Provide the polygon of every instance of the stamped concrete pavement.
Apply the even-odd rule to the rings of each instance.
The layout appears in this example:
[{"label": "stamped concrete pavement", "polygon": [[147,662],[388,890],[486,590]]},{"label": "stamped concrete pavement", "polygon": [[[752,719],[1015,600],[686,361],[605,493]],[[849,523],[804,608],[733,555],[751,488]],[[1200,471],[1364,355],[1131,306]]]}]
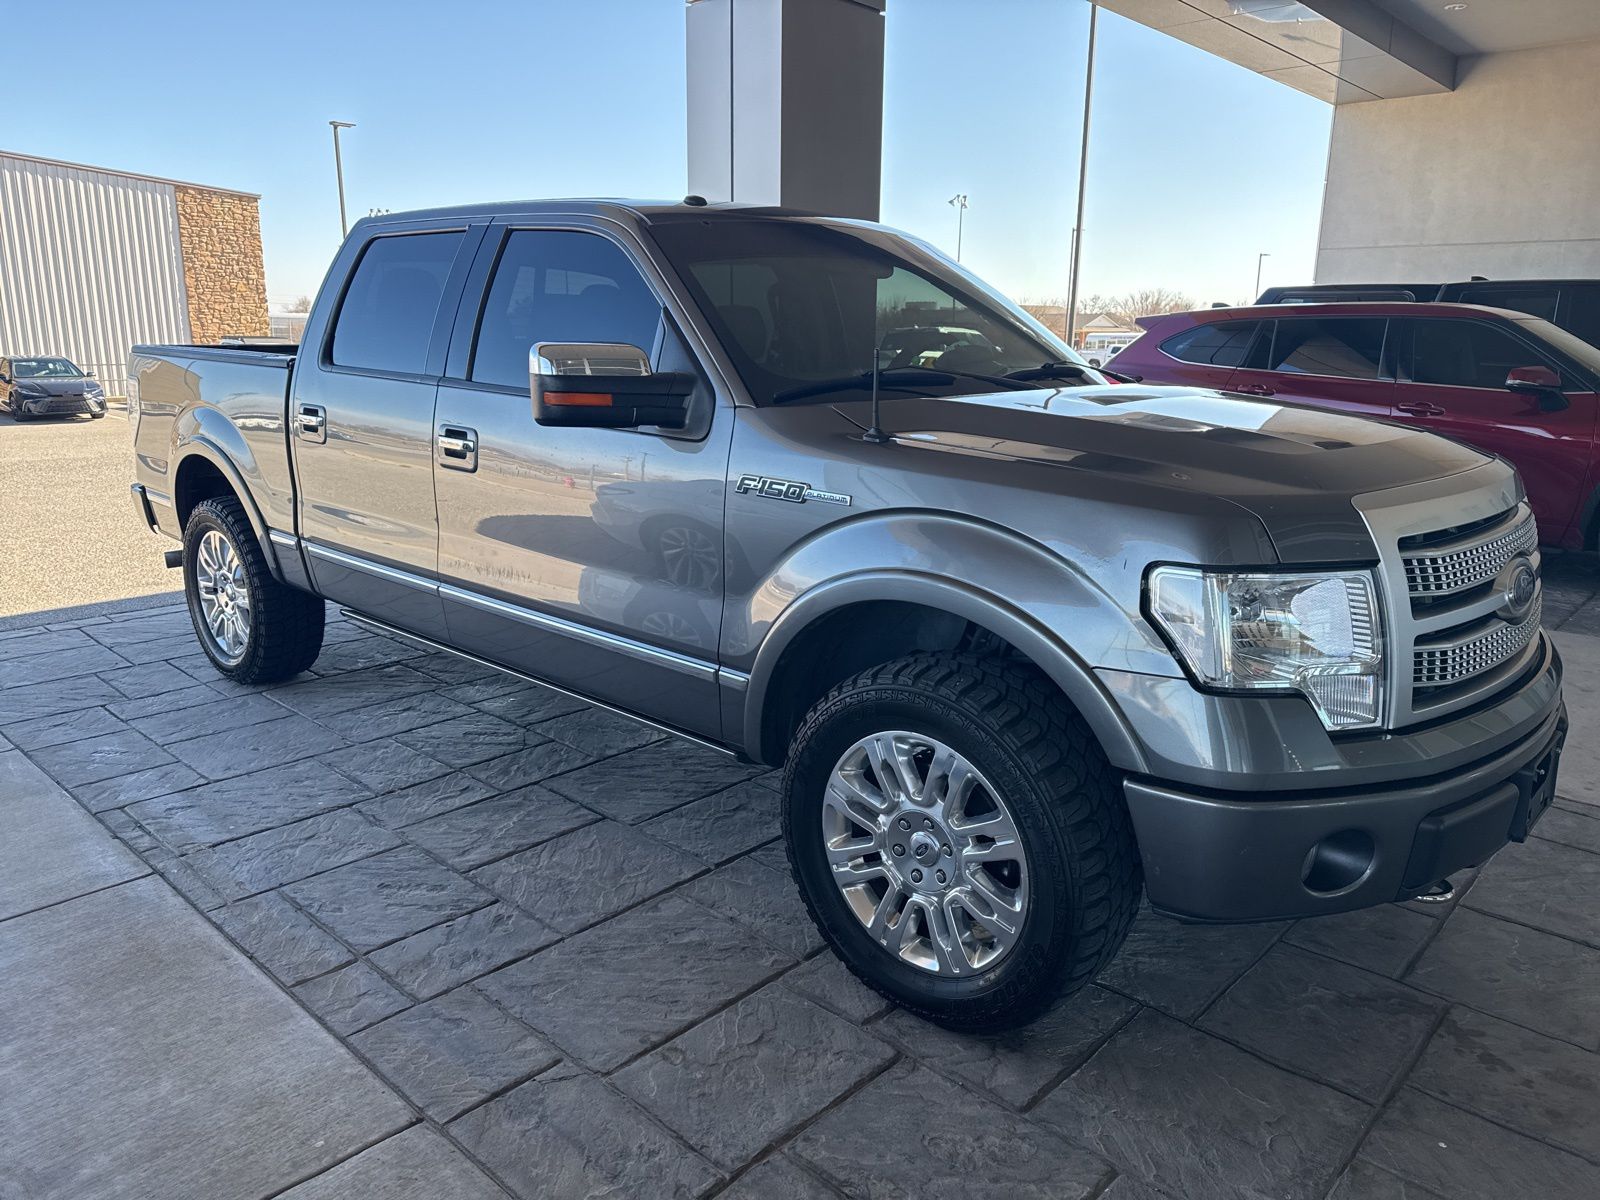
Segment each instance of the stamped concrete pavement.
[{"label": "stamped concrete pavement", "polygon": [[[1573,724],[1557,802],[1529,840],[1461,878],[1458,901],[1240,928],[1186,927],[1145,913],[1104,977],[1027,1028],[999,1037],[961,1037],[921,1023],[858,984],[823,947],[798,904],[778,837],[774,778],[528,684],[335,621],[314,671],[277,688],[243,689],[220,679],[196,650],[183,610],[126,611],[0,634],[0,745],[12,745],[6,779],[54,780],[26,854],[41,868],[0,920],[0,1011],[20,1018],[0,1031],[0,1161],[48,1172],[5,1180],[26,1195],[136,1194],[115,1179],[238,1180],[237,1195],[445,1197],[979,1195],[1089,1199],[1600,1196],[1600,719],[1600,576],[1582,560],[1551,565],[1545,611],[1565,657]],[[77,857],[85,878],[64,884],[58,847],[68,825],[103,839]],[[219,1129],[244,1096],[253,1109],[235,1157]]]}]

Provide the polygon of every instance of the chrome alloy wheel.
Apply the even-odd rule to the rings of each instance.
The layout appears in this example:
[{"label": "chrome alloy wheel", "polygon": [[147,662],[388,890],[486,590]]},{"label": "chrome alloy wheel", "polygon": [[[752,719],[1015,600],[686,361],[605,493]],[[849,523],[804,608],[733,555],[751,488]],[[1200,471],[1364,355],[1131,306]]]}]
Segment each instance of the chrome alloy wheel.
[{"label": "chrome alloy wheel", "polygon": [[1017,943],[1029,908],[1028,866],[1015,823],[1003,800],[969,761],[941,741],[919,733],[888,731],[862,739],[845,751],[829,777],[821,813],[824,848],[835,883],[872,938],[900,960],[940,976],[969,977],[991,968]]},{"label": "chrome alloy wheel", "polygon": [[242,660],[247,647],[251,615],[251,598],[242,562],[228,538],[217,529],[209,529],[201,538],[196,555],[195,576],[201,613],[216,651],[230,665]]}]

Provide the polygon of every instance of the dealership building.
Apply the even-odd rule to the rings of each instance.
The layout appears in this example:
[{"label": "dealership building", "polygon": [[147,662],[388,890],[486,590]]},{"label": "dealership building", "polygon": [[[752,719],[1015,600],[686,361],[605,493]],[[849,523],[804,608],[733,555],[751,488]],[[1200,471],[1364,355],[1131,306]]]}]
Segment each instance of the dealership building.
[{"label": "dealership building", "polygon": [[[1600,110],[1600,0],[1099,0],[1100,6],[1335,106],[1315,282],[1600,276],[1600,141],[1593,133]],[[688,11],[689,189],[711,199],[774,203],[873,219],[879,213],[885,0],[690,0]]]},{"label": "dealership building", "polygon": [[214,342],[225,336],[269,333],[257,194],[0,151],[0,355],[63,355],[96,372],[113,396],[123,392],[128,348],[138,342]]}]

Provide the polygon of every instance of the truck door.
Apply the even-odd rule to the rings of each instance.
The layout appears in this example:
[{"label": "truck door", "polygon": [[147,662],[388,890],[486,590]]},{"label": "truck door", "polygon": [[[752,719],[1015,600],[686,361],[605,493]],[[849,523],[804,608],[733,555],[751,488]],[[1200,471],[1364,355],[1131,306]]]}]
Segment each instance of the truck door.
[{"label": "truck door", "polygon": [[[462,300],[437,404],[434,482],[440,525],[440,579],[451,643],[545,679],[696,733],[720,737],[715,664],[723,596],[723,516],[732,409],[722,409],[662,296],[630,249],[597,228],[506,228],[486,237]],[[702,375],[686,431],[652,431],[542,427],[534,423],[529,390],[529,350],[544,341],[631,344],[645,351],[656,370],[687,370]]]},{"label": "truck door", "polygon": [[362,244],[347,244],[330,276],[347,281],[342,292],[308,328],[295,371],[289,416],[296,479],[299,528],[317,589],[331,599],[413,632],[438,637],[445,631],[436,581],[438,530],[432,479],[434,402],[454,302],[486,223],[477,227],[381,233]]}]

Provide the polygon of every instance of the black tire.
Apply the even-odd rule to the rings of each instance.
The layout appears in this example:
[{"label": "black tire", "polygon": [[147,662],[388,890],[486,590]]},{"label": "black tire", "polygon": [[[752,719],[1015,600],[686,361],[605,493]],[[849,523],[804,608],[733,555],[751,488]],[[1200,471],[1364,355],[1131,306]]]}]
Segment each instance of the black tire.
[{"label": "black tire", "polygon": [[[1089,728],[1044,675],[1024,664],[969,655],[918,654],[868,670],[830,690],[807,714],[791,742],[784,781],[783,822],[789,859],[804,902],[827,942],[856,976],[897,1004],[937,1024],[965,1031],[991,1031],[1026,1024],[1058,998],[1086,986],[1117,953],[1136,914],[1143,881],[1138,852],[1118,780]],[[821,829],[822,795],[835,765],[856,741],[885,730],[903,730],[935,737],[968,759],[1003,797],[1025,848],[1031,899],[1016,943],[988,972],[967,979],[936,975],[905,962],[878,945],[844,899],[826,859]]]},{"label": "black tire", "polygon": [[97,420],[102,419],[106,416],[106,412],[102,411],[100,412],[90,413],[91,419]]},{"label": "black tire", "polygon": [[[280,682],[303,672],[316,660],[321,650],[325,625],[325,606],[322,599],[274,580],[241,503],[233,496],[206,499],[195,506],[185,526],[183,571],[185,596],[198,640],[218,672],[240,683],[257,684]],[[221,649],[202,615],[196,563],[201,540],[209,531],[221,532],[239,559],[251,602],[248,631],[241,657],[233,662]]]}]

